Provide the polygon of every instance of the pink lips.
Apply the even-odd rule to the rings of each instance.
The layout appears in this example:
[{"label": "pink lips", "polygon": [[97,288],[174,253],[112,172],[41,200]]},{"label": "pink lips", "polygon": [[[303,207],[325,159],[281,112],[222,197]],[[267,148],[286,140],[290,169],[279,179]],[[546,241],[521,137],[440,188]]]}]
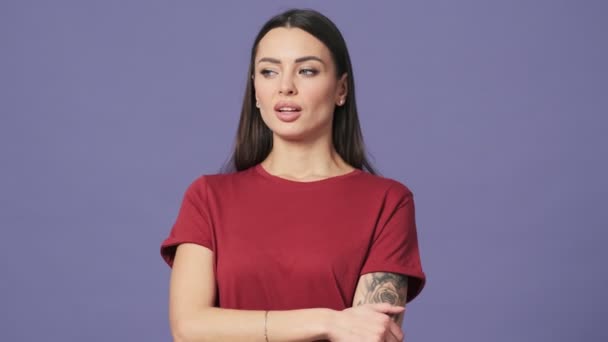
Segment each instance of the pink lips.
[{"label": "pink lips", "polygon": [[275,113],[280,120],[286,122],[292,122],[298,119],[301,114],[301,107],[293,102],[281,101],[274,106]]}]

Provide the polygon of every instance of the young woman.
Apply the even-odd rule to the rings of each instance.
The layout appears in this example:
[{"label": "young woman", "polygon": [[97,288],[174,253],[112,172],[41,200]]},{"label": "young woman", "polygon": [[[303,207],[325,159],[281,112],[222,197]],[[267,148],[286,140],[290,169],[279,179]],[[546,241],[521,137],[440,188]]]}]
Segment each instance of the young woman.
[{"label": "young woman", "polygon": [[419,294],[426,283],[419,256],[412,192],[397,180],[378,176],[366,158],[356,107],[353,71],[344,39],[336,27],[328,18],[313,10],[289,10],[272,18],[263,26],[252,47],[248,79],[234,151],[230,160],[231,172],[201,175],[186,190],[179,213],[168,237],[162,242],[161,255],[171,268],[169,311],[171,331],[176,341],[403,341],[401,326],[405,305]]}]

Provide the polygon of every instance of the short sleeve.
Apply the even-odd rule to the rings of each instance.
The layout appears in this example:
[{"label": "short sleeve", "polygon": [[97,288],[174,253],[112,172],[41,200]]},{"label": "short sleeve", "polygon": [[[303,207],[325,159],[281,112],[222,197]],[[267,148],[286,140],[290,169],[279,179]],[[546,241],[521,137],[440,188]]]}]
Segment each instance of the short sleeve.
[{"label": "short sleeve", "polygon": [[182,243],[193,243],[198,244],[213,250],[213,232],[208,208],[207,197],[207,183],[205,178],[201,175],[198,179],[191,183],[184,193],[179,211],[168,237],[162,242],[160,250],[161,256],[168,265],[172,268],[175,254],[178,245]]},{"label": "short sleeve", "polygon": [[425,284],[426,277],[422,269],[418,243],[413,195],[407,187],[399,183],[399,186],[394,186],[388,191],[383,208],[378,221],[370,249],[360,274],[375,272],[387,272],[403,274],[408,276],[408,290],[406,303],[412,301],[422,290]]}]

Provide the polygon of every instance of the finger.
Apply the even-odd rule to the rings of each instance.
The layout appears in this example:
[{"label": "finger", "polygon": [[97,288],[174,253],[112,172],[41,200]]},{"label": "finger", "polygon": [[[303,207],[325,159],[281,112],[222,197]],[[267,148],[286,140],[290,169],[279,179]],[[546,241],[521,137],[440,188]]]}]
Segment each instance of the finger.
[{"label": "finger", "polygon": [[403,341],[396,336],[390,331],[386,331],[388,332],[386,333],[383,341],[386,342],[401,342]]},{"label": "finger", "polygon": [[384,313],[398,313],[406,309],[405,308],[404,306],[398,306],[392,305],[388,303],[379,303],[377,304],[371,304],[371,307],[375,310]]},{"label": "finger", "polygon": [[393,335],[389,333],[388,332],[387,336],[384,341],[387,342],[403,342],[403,340],[401,339],[399,339]]},{"label": "finger", "polygon": [[386,315],[387,315],[396,322],[403,314],[404,316],[405,310],[405,308],[402,312],[390,313],[386,313]]},{"label": "finger", "polygon": [[389,334],[386,334],[391,336],[395,339],[393,340],[399,342],[403,341],[404,337],[403,331],[399,325],[393,321],[391,321],[389,325]]}]

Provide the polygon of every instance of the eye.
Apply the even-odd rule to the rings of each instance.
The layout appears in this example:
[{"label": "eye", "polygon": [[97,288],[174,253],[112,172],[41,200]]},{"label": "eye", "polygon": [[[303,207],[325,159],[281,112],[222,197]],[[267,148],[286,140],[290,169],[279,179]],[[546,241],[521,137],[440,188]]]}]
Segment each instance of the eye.
[{"label": "eye", "polygon": [[317,74],[318,74],[318,70],[314,69],[302,69],[301,68],[300,73],[306,76],[313,76]]},{"label": "eye", "polygon": [[260,74],[267,78],[271,76],[272,76],[273,72],[275,74],[277,73],[272,70],[266,69],[262,69],[260,72]]}]

